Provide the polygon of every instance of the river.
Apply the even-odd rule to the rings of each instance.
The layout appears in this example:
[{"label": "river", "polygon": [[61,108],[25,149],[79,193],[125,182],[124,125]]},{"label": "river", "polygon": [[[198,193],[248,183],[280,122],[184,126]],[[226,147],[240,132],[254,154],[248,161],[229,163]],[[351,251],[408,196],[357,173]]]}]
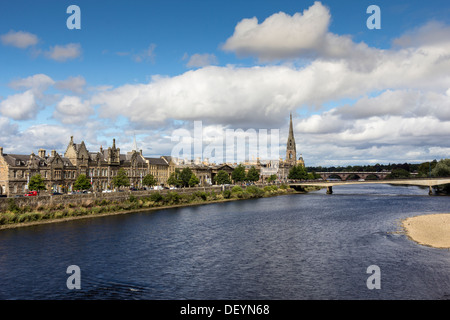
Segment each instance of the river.
[{"label": "river", "polygon": [[[266,299],[270,300],[339,299],[450,299],[450,251],[418,245],[401,232],[400,220],[415,215],[450,212],[450,197],[428,196],[428,189],[411,186],[374,185],[335,186],[333,195],[326,195],[324,190],[308,193],[163,210],[102,217],[13,229],[0,230],[0,299],[187,299]],[[66,271],[70,265],[78,265],[80,289],[68,289],[67,281],[71,274]],[[379,288],[369,289],[367,283],[372,274],[367,269],[375,264],[379,269],[378,278]]]}]

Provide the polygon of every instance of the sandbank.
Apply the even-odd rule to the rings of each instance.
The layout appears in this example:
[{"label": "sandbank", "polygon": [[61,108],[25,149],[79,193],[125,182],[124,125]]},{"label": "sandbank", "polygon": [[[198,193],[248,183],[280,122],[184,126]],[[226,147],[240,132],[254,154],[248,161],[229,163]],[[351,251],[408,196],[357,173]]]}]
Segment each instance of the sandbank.
[{"label": "sandbank", "polygon": [[405,229],[406,233],[410,239],[422,245],[438,248],[450,248],[450,213],[422,215],[408,218],[402,221],[403,228]]}]

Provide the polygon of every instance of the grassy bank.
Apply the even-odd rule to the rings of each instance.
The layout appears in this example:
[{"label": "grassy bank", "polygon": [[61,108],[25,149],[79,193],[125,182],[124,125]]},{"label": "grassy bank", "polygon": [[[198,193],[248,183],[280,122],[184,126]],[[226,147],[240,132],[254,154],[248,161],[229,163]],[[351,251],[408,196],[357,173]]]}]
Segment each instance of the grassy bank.
[{"label": "grassy bank", "polygon": [[69,220],[74,219],[140,211],[163,208],[168,208],[178,206],[204,204],[208,203],[275,196],[286,194],[296,193],[296,191],[285,185],[277,186],[274,185],[261,188],[254,186],[250,186],[244,189],[238,186],[234,186],[231,190],[227,190],[217,193],[213,191],[209,192],[198,191],[190,194],[180,194],[176,192],[170,192],[164,195],[158,192],[153,193],[148,196],[138,198],[132,195],[125,201],[99,200],[81,206],[72,204],[62,205],[42,206],[33,209],[29,207],[19,208],[15,203],[13,198],[9,199],[8,207],[6,211],[0,213],[0,229],[30,225],[35,224]]}]

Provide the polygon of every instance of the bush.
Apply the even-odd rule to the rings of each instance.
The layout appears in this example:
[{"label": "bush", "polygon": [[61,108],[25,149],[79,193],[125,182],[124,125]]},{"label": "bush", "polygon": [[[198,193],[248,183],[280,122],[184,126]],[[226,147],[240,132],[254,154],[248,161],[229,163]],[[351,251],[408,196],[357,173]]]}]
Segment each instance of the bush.
[{"label": "bush", "polygon": [[231,191],[229,190],[224,190],[222,193],[222,194],[225,199],[229,199],[231,196]]},{"label": "bush", "polygon": [[8,198],[8,205],[7,210],[11,212],[15,213],[19,212],[20,208],[17,205],[14,199],[10,198],[9,200]]},{"label": "bush", "polygon": [[192,196],[193,200],[198,199],[207,200],[207,193],[203,191],[197,191],[192,194]]},{"label": "bush", "polygon": [[181,197],[180,196],[177,192],[168,192],[166,196],[164,198],[164,202],[168,204],[175,204],[179,203]]},{"label": "bush", "polygon": [[260,197],[262,196],[264,192],[259,188],[255,186],[250,186],[246,188],[247,193],[255,197]]},{"label": "bush", "polygon": [[1,214],[0,215],[0,225],[14,223],[16,220],[16,214],[15,214],[12,212],[5,212]]},{"label": "bush", "polygon": [[231,190],[232,193],[236,193],[241,192],[244,190],[239,186],[234,186]]},{"label": "bush", "polygon": [[163,198],[163,196],[158,192],[154,192],[156,193],[152,193],[150,196],[150,200],[156,202],[158,202],[162,200]]}]

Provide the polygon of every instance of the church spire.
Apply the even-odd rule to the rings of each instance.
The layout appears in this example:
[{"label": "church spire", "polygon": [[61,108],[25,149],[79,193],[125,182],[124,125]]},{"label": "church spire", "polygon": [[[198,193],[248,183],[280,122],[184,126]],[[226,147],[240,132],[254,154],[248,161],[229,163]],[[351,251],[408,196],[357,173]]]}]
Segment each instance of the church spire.
[{"label": "church spire", "polygon": [[293,131],[292,114],[293,113],[290,113],[290,117],[289,134],[287,142],[286,153],[286,162],[291,165],[295,165],[296,163],[296,145]]},{"label": "church spire", "polygon": [[136,139],[135,132],[134,134],[133,149],[132,151],[136,151],[137,153],[138,149]]}]

